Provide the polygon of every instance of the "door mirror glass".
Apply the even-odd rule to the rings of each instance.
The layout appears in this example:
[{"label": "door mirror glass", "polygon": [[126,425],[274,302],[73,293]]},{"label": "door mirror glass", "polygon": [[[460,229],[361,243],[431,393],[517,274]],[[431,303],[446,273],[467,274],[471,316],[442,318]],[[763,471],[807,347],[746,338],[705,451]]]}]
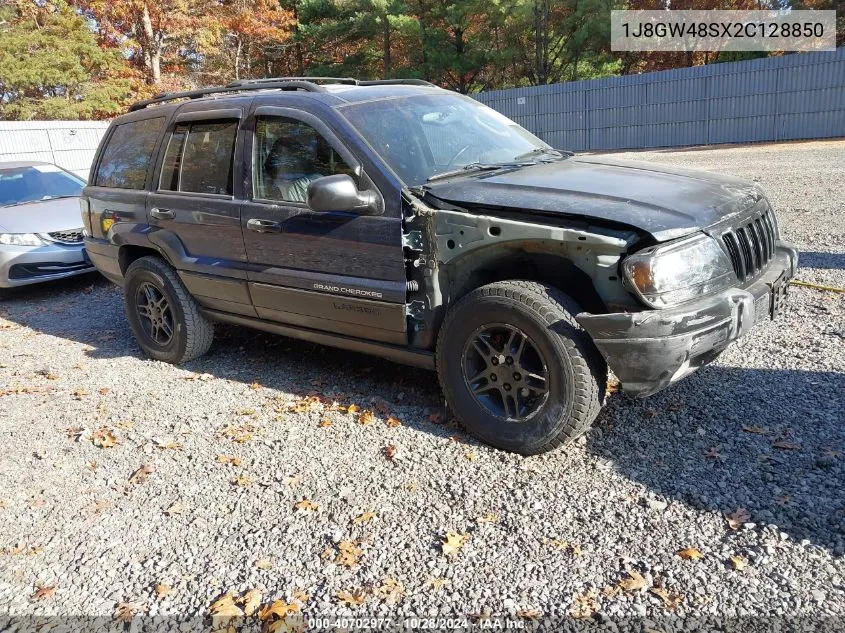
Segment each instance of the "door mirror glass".
[{"label": "door mirror glass", "polygon": [[378,197],[373,191],[359,191],[353,179],[348,174],[337,174],[316,179],[308,185],[307,196],[307,204],[313,211],[324,212],[335,211],[356,213],[362,215],[377,215],[381,213]]}]

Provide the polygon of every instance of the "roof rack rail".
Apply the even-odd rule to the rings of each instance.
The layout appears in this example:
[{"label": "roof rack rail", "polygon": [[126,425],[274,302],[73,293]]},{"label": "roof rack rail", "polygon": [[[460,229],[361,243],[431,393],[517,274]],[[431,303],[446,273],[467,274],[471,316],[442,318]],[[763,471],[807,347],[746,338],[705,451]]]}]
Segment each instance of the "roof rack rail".
[{"label": "roof rack rail", "polygon": [[325,87],[318,82],[359,86],[392,85],[412,85],[436,87],[433,83],[418,79],[361,80],[353,78],[317,77],[275,77],[261,79],[237,80],[221,87],[213,87],[180,92],[161,93],[149,99],[136,102],[130,106],[129,112],[137,111],[145,108],[150,105],[182,99],[195,99],[215,94],[220,94],[244,91],[277,89],[284,90],[302,90],[310,92],[326,92]]}]

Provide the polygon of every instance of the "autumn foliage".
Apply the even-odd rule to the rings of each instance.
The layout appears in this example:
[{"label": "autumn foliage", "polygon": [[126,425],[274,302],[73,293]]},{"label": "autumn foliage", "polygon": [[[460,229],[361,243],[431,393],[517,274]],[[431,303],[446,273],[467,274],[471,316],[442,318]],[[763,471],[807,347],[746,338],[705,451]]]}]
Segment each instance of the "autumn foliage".
[{"label": "autumn foliage", "polygon": [[[666,0],[85,0],[0,0],[0,119],[105,119],[124,111],[129,102],[164,91],[195,88],[242,79],[292,75],[351,76],[362,78],[422,78],[461,92],[552,83],[732,60],[714,53],[615,53],[609,50],[610,9],[666,9]],[[672,0],[672,9],[741,9],[774,6],[774,0]],[[838,0],[806,0],[792,4],[797,8],[832,9]]]}]

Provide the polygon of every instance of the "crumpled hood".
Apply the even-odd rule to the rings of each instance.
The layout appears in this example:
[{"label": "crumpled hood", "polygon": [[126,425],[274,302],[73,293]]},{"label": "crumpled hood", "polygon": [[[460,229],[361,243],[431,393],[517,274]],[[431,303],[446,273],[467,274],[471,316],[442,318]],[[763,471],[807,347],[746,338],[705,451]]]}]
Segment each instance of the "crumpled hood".
[{"label": "crumpled hood", "polygon": [[428,185],[431,195],[457,205],[476,205],[538,211],[613,221],[633,227],[648,233],[658,241],[679,237],[704,228],[728,216],[745,211],[763,197],[762,191],[753,183],[704,171],[676,169],[647,162],[622,160],[597,156],[579,156],[556,162],[543,163],[505,172],[433,182]]},{"label": "crumpled hood", "polygon": [[45,233],[73,229],[80,229],[83,225],[78,197],[39,201],[10,207],[0,207],[0,232],[13,233]]}]

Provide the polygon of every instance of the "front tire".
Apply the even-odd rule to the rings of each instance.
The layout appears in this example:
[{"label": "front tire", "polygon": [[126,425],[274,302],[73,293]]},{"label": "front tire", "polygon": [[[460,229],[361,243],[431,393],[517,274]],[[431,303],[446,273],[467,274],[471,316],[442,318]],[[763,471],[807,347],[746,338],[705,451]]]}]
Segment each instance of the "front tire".
[{"label": "front tire", "polygon": [[607,378],[606,365],[587,334],[578,325],[573,316],[580,310],[571,299],[553,287],[531,281],[501,281],[477,288],[461,299],[448,313],[439,334],[437,348],[437,371],[448,405],[468,431],[483,441],[501,449],[526,455],[546,452],[577,438],[589,428],[601,409]]},{"label": "front tire", "polygon": [[151,358],[174,364],[180,364],[194,359],[206,353],[210,347],[213,339],[214,324],[200,313],[198,304],[191,296],[174,269],[159,257],[147,256],[135,260],[126,271],[124,289],[124,300],[127,317],[136,340],[145,353]]}]

